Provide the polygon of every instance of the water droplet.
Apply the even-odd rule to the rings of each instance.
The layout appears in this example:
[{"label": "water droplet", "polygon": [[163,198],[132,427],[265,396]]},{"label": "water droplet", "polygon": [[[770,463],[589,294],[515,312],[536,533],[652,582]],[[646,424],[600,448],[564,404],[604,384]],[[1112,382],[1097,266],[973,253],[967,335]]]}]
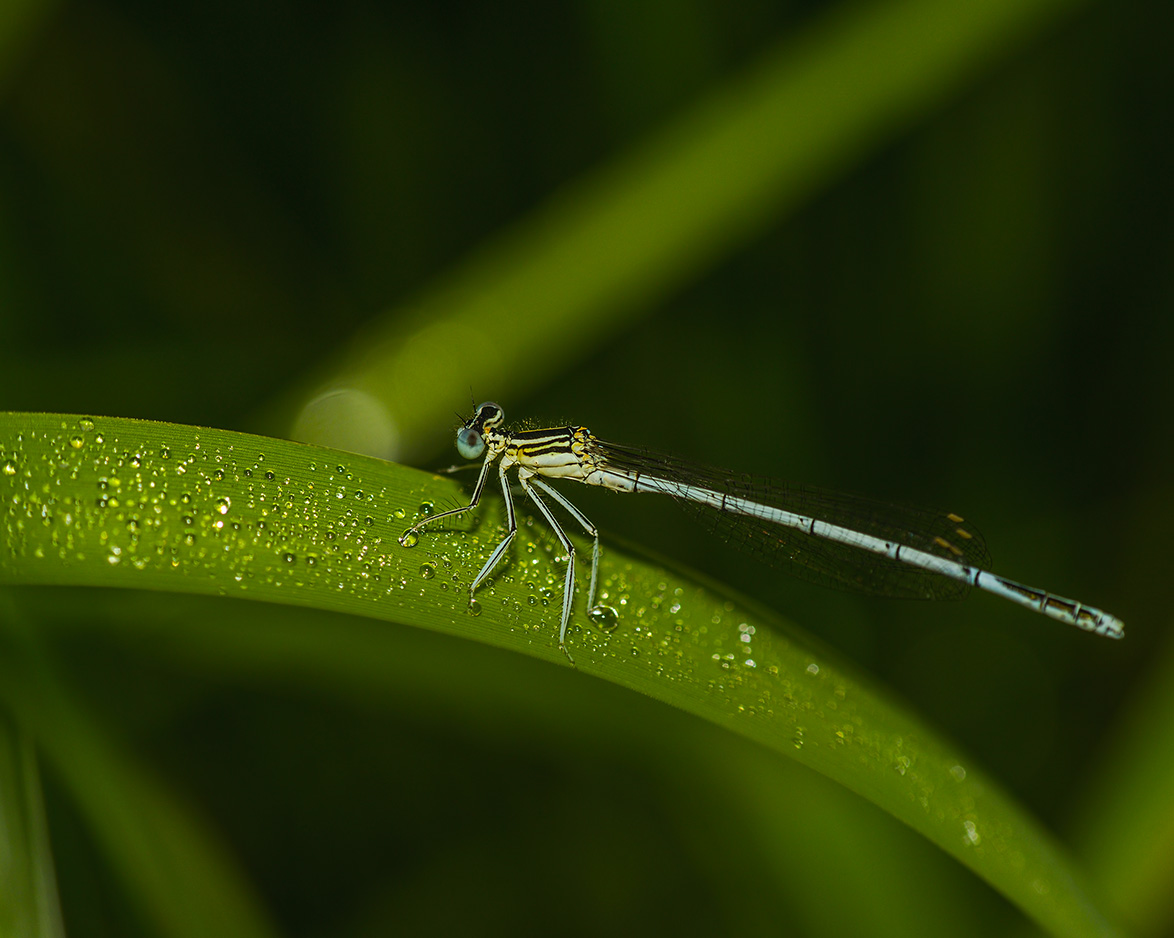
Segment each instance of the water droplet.
[{"label": "water droplet", "polygon": [[436,567],[432,562],[427,562],[422,564],[419,571],[421,576],[425,579],[431,579],[435,577],[436,573]]},{"label": "water droplet", "polygon": [[618,627],[619,621],[619,615],[618,610],[611,606],[602,604],[594,607],[588,611],[588,618],[601,630],[605,632],[612,632]]},{"label": "water droplet", "polygon": [[290,564],[294,564],[296,561],[296,555],[290,552],[286,552],[282,554],[282,559],[285,563]]},{"label": "water droplet", "polygon": [[404,548],[411,548],[416,546],[419,542],[419,537],[415,532],[409,531],[400,537],[399,542]]},{"label": "water droplet", "polygon": [[482,612],[482,606],[480,602],[474,599],[471,599],[469,605],[469,613],[475,617],[480,616]]},{"label": "water droplet", "polygon": [[430,501],[426,501],[421,503],[418,509],[418,513],[426,516],[431,515],[434,510],[434,503]]},{"label": "water droplet", "polygon": [[95,427],[94,421],[90,418],[83,418],[79,420],[78,426],[82,430],[88,432],[93,431]]},{"label": "water droplet", "polygon": [[217,500],[216,505],[216,510],[221,514],[227,514],[231,506],[231,499],[227,495]]},{"label": "water droplet", "polygon": [[12,476],[16,474],[16,462],[12,459],[7,459],[0,468],[5,476]]},{"label": "water droplet", "polygon": [[75,435],[70,438],[69,443],[72,448],[77,449],[81,449],[84,445],[84,438],[80,435]]},{"label": "water droplet", "polygon": [[393,516],[398,519],[404,519],[406,516],[406,511],[402,508],[396,508],[393,513]]}]

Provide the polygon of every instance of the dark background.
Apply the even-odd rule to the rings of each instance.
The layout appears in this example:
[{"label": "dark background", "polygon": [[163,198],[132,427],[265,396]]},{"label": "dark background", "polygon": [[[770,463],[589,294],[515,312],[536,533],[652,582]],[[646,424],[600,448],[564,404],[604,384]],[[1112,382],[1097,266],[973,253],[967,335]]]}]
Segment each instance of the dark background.
[{"label": "dark background", "polygon": [[[998,572],[1107,608],[1127,621],[1128,640],[1116,644],[1076,633],[986,596],[947,606],[859,600],[786,581],[711,540],[673,507],[583,491],[572,495],[605,534],[646,545],[765,601],[891,687],[1060,832],[1081,812],[1082,778],[1105,753],[1169,623],[1173,245],[1170,116],[1174,79],[1170,16],[1160,4],[1081,5],[1014,50],[909,130],[893,137],[655,308],[637,310],[603,342],[568,352],[565,373],[502,404],[511,418],[586,424],[604,438],[669,450],[706,462],[961,512],[986,534]],[[256,416],[361,327],[431,282],[564,186],[614,158],[784,37],[828,12],[818,3],[483,5],[69,3],[37,13],[0,63],[0,407],[107,414],[288,434]],[[732,822],[661,760],[706,758],[522,727],[495,731],[381,689],[346,700],[302,685],[259,686],[93,631],[57,650],[92,705],[213,820],[287,934],[375,934],[440,918],[452,927],[536,932],[596,899],[584,933],[621,921],[648,931],[769,930],[779,915],[810,934],[826,932],[759,870]],[[72,935],[152,933],[113,885],[67,797],[49,799],[67,923]],[[997,928],[1008,909],[939,855],[942,876],[977,910],[976,930]],[[106,596],[87,612],[65,599],[57,616],[93,616],[95,626],[152,612]],[[733,860],[759,896],[753,913],[727,898]],[[388,790],[419,813],[388,818],[378,806]],[[697,811],[687,833],[667,805],[680,801]],[[877,844],[912,836],[878,822]],[[485,667],[535,669],[490,653]],[[449,891],[463,894],[472,911],[457,915]],[[447,435],[432,464],[452,461]]]}]

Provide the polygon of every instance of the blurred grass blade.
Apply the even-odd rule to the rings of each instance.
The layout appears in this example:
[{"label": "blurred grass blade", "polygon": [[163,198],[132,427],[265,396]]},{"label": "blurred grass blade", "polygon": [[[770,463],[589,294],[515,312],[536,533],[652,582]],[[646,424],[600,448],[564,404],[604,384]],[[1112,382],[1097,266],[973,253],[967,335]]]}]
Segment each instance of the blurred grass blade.
[{"label": "blurred grass blade", "polygon": [[[432,532],[410,551],[395,540],[419,512],[463,500],[458,483],[373,459],[231,432],[122,419],[0,414],[0,505],[4,506],[0,583],[101,585],[233,596],[347,612],[463,636],[567,665],[554,640],[562,575],[548,537],[536,540],[523,528],[505,570],[479,594],[480,615],[469,614],[467,586],[498,532],[500,502],[490,500],[469,526]],[[696,580],[609,549],[601,575],[600,600],[624,612],[596,628],[575,623],[569,641],[580,670],[648,695],[753,739],[827,776],[873,802],[967,865],[1049,931],[1058,935],[1113,935],[1067,858],[1043,830],[972,765],[876,689],[781,627],[773,616],[721,595]],[[64,717],[46,729],[46,750],[65,767],[87,748]],[[29,695],[24,705],[52,714],[28,680],[10,692]]]},{"label": "blurred grass blade", "polygon": [[0,713],[0,935],[22,938],[59,938],[64,935],[57,894],[53,860],[50,846],[35,750],[28,736],[17,728],[9,715]]},{"label": "blurred grass blade", "polygon": [[[119,750],[69,698],[14,615],[5,615],[0,633],[0,700],[36,739],[134,899],[160,934],[180,938],[201,938],[211,935],[265,938],[273,933],[232,859],[195,817],[139,765],[130,753]],[[8,612],[12,604],[0,596]]]},{"label": "blurred grass blade", "polygon": [[1073,831],[1081,855],[1086,858],[1090,873],[1129,925],[1142,935],[1169,935],[1174,918],[1174,898],[1170,890],[1170,872],[1174,867],[1174,800],[1170,795],[1170,781],[1174,774],[1174,645],[1168,644],[1145,683],[1122,714],[1111,750],[1098,759],[1083,800],[1084,809]]},{"label": "blurred grass blade", "polygon": [[514,398],[562,373],[636,315],[697,278],[911,124],[951,98],[969,81],[1084,0],[892,0],[834,4],[802,30],[786,37],[655,135],[573,184],[440,280],[360,334],[308,384],[294,391],[266,416],[266,425],[285,428],[299,412],[297,438],[410,461],[450,423],[451,405],[469,394]]}]

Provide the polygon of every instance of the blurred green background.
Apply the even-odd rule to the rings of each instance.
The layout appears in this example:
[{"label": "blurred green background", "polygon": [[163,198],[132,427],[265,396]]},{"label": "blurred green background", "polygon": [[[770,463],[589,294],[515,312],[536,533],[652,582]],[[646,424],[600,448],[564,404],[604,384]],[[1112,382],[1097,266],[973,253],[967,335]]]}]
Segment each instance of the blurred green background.
[{"label": "blurred green background", "polygon": [[[517,421],[583,423],[600,435],[735,468],[962,512],[986,534],[998,572],[1104,607],[1127,621],[1126,642],[1098,641],[984,596],[949,606],[867,601],[784,580],[717,542],[672,505],[584,490],[570,493],[608,540],[637,542],[768,603],[885,684],[976,759],[1076,850],[1140,934],[1170,933],[1171,856],[1161,774],[1170,744],[1170,581],[1172,350],[1174,21],[1155,3],[778,3],[256,4],[22,3],[0,17],[0,408],[158,418],[342,443],[425,466],[452,462],[452,413],[493,398]],[[499,933],[1002,933],[1019,915],[983,884],[873,808],[747,744],[629,693],[483,647],[381,626],[379,668],[364,680],[201,655],[167,629],[227,616],[279,644],[300,629],[336,629],[346,643],[363,624],[304,611],[162,596],[23,589],[10,600],[94,726],[222,837],[282,935],[378,935],[411,928]],[[46,799],[67,931],[74,936],[168,934],[167,919],[139,908],[109,868],[90,825],[46,770]],[[764,85],[800,99],[779,123],[722,127]],[[669,170],[729,129],[730,150]],[[629,186],[638,198],[608,226],[589,218],[621,203]],[[779,812],[766,827],[748,804],[777,799]]]}]

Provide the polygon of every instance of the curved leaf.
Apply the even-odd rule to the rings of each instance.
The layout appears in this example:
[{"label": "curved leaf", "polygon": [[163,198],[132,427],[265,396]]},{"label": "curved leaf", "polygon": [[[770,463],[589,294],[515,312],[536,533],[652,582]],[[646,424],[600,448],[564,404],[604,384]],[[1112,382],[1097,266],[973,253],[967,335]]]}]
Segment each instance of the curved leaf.
[{"label": "curved leaf", "polygon": [[[342,611],[457,634],[567,665],[555,643],[562,564],[552,561],[550,540],[520,535],[505,570],[478,595],[480,614],[469,614],[467,585],[500,533],[494,500],[467,525],[425,533],[415,549],[402,548],[396,539],[419,512],[464,499],[456,482],[374,459],[238,433],[122,419],[8,413],[0,417],[0,490],[5,508],[0,581],[11,584],[98,585],[228,595]],[[967,865],[1051,932],[1069,935],[1112,933],[1064,856],[1044,831],[964,758],[878,690],[768,616],[677,573],[609,550],[602,570],[600,599],[620,612],[607,631],[577,621],[570,641],[579,669],[660,700],[742,734],[826,775],[891,813]]]}]

